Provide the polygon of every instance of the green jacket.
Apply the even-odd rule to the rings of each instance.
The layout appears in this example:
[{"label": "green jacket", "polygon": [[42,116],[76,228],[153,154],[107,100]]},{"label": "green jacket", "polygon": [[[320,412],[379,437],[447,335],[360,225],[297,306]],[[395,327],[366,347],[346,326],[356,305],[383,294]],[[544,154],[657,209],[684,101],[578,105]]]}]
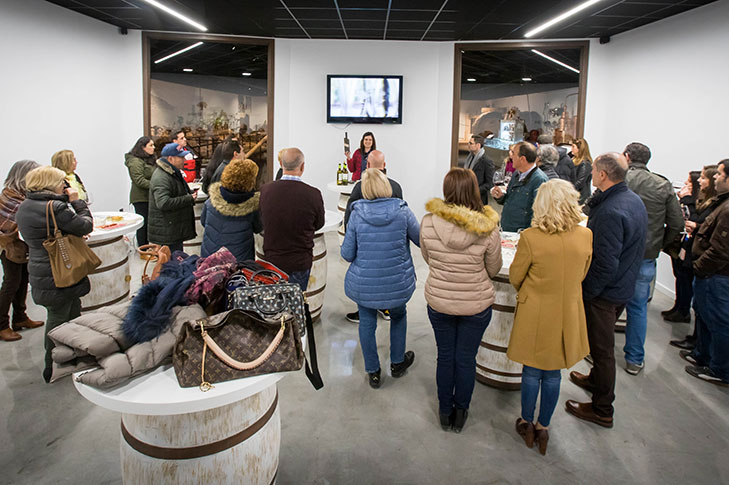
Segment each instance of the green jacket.
[{"label": "green jacket", "polygon": [[672,242],[681,231],[684,226],[684,222],[678,199],[669,180],[661,175],[652,172],[643,164],[631,162],[625,180],[628,187],[640,197],[646,208],[648,216],[648,224],[644,259],[656,259],[662,249]]},{"label": "green jacket", "polygon": [[175,169],[165,158],[160,158],[156,163],[156,167],[150,179],[148,223],[148,238],[151,243],[164,244],[176,244],[196,237],[194,213],[194,207],[195,201],[187,184],[184,180],[179,170]]},{"label": "green jacket", "polygon": [[145,202],[149,202],[149,190],[151,177],[157,165],[151,165],[128,152],[125,156],[125,165],[127,166],[130,178],[132,182],[130,192],[130,203]]},{"label": "green jacket", "polygon": [[536,167],[520,182],[517,172],[513,174],[504,197],[495,200],[498,203],[504,205],[501,216],[501,220],[502,230],[508,232],[517,232],[521,229],[525,229],[531,226],[533,214],[532,206],[539,186],[548,181],[548,178],[541,169]]}]

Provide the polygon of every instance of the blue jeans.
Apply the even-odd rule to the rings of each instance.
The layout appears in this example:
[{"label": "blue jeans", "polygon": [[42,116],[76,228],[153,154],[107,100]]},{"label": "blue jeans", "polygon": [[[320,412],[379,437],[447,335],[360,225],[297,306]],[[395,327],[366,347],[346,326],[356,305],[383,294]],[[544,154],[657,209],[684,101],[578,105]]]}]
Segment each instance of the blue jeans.
[{"label": "blue jeans", "polygon": [[541,397],[538,423],[545,427],[549,426],[554,411],[558,400],[560,390],[561,374],[560,370],[542,370],[524,365],[522,373],[521,394],[521,403],[522,407],[521,418],[528,422],[533,422],[537,398],[539,393],[541,383]]},{"label": "blue jeans", "polygon": [[289,273],[289,283],[294,283],[298,284],[303,292],[305,292],[308,286],[309,278],[311,269],[307,270]]},{"label": "blue jeans", "polygon": [[[359,333],[360,343],[364,359],[366,373],[372,373],[380,370],[380,364],[377,349],[376,335],[375,334],[377,326],[377,309],[372,309],[358,305],[359,316],[360,320],[359,325]],[[390,360],[391,364],[398,364],[404,361],[405,348],[406,342],[407,320],[406,305],[390,309]]]},{"label": "blue jeans", "polygon": [[641,263],[633,297],[626,305],[627,319],[625,333],[625,345],[623,349],[626,362],[634,364],[641,364],[644,360],[644,347],[647,329],[647,306],[651,291],[651,285],[656,273],[656,263],[655,259],[645,259]]},{"label": "blue jeans", "polygon": [[695,277],[694,290],[695,308],[698,312],[703,325],[699,329],[697,352],[694,351],[699,362],[706,363],[715,375],[724,381],[729,383],[729,315],[726,310],[729,306],[729,276],[715,275],[708,278]]},{"label": "blue jeans", "polygon": [[476,371],[476,355],[484,332],[490,322],[492,314],[491,307],[475,315],[469,316],[456,316],[438,312],[427,306],[428,315],[434,331],[437,347],[437,360],[436,379],[440,413],[450,415],[454,407],[468,410],[474,387]]}]

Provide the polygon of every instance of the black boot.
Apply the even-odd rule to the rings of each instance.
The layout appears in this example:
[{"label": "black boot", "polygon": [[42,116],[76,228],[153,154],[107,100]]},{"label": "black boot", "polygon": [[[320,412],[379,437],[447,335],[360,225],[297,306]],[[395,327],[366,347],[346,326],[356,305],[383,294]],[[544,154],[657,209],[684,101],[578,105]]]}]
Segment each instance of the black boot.
[{"label": "black boot", "polygon": [[468,416],[468,411],[464,409],[458,409],[458,407],[455,411],[454,421],[453,425],[453,429],[456,433],[460,433],[464,426]]},{"label": "black boot", "polygon": [[661,315],[664,316],[666,316],[670,314],[675,312],[677,309],[677,307],[675,303],[674,306],[670,309],[662,311],[661,310]]},{"label": "black boot", "polygon": [[407,351],[404,355],[404,361],[400,363],[396,364],[391,364],[391,373],[392,377],[400,377],[405,374],[406,370],[413,364],[415,355],[413,351]]},{"label": "black boot", "polygon": [[374,389],[376,389],[380,387],[381,383],[381,371],[379,368],[378,370],[372,373],[368,373],[369,381],[369,385]]},{"label": "black boot", "polygon": [[455,409],[448,414],[439,413],[440,423],[443,430],[447,431],[451,429],[453,425],[455,417]]}]

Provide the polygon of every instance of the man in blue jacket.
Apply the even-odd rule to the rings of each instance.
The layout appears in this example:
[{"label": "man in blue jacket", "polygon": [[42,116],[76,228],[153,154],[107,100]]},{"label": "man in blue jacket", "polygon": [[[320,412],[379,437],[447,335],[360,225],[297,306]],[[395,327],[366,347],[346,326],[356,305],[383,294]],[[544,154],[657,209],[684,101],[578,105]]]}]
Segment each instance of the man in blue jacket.
[{"label": "man in blue jacket", "polygon": [[593,184],[598,190],[588,202],[590,213],[587,226],[593,231],[593,260],[582,286],[589,344],[594,365],[588,376],[575,371],[570,373],[570,378],[574,383],[592,393],[592,402],[580,403],[570,399],[566,403],[566,411],[579,418],[609,428],[613,427],[615,377],[616,371],[614,352],[614,327],[617,319],[633,295],[646,244],[647,212],[641,198],[627,188],[625,181],[628,165],[626,158],[619,153],[607,153],[596,158],[593,165]]}]

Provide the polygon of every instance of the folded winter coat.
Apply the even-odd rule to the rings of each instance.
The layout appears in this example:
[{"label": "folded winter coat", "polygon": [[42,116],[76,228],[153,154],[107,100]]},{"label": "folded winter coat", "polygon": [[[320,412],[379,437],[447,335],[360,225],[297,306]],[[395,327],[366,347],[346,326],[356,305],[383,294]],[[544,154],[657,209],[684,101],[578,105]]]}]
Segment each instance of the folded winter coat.
[{"label": "folded winter coat", "polygon": [[48,335],[56,345],[52,352],[54,364],[53,369],[52,382],[72,373],[88,369],[93,369],[78,376],[77,381],[94,387],[105,388],[121,384],[131,378],[154,369],[168,361],[180,330],[184,322],[206,317],[204,310],[199,305],[177,306],[172,309],[169,326],[157,337],[146,342],[134,344],[125,338],[122,328],[122,322],[132,302],[125,302],[84,314],[51,330]]}]

